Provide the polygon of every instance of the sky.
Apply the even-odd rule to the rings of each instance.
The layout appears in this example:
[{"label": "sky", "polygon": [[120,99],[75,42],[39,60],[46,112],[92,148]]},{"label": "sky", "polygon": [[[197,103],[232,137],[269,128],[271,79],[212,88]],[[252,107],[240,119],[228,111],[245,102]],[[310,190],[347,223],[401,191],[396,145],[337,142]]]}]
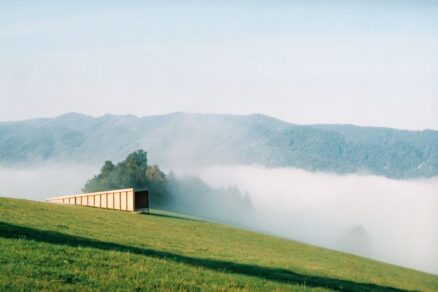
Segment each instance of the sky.
[{"label": "sky", "polygon": [[335,123],[391,127],[406,129],[438,129],[438,0],[380,0],[232,1],[57,1],[18,1],[0,0],[0,121],[56,116],[68,112],[78,112],[97,117],[107,113],[143,116],[179,112],[248,114],[261,113],[299,124]]}]

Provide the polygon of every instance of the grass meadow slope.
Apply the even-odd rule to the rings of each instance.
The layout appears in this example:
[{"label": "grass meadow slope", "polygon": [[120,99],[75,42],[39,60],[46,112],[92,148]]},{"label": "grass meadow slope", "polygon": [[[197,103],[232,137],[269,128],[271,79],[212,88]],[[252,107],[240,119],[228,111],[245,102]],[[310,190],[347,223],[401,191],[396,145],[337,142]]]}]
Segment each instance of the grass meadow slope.
[{"label": "grass meadow slope", "polygon": [[351,255],[239,229],[176,214],[153,210],[150,215],[137,214],[82,207],[57,205],[23,200],[0,198],[0,290],[135,290],[203,290],[314,290],[383,291],[410,290],[431,291],[438,290],[438,276],[382,263]]}]

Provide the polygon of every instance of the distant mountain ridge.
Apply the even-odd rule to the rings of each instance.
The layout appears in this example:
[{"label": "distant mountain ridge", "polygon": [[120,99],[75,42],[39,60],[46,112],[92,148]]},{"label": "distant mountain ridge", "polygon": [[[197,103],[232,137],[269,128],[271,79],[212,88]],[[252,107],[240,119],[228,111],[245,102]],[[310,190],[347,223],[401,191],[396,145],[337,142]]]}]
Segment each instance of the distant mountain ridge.
[{"label": "distant mountain ridge", "polygon": [[292,124],[270,117],[258,114],[244,116],[234,115],[175,113],[163,115],[142,117],[107,115],[96,118],[74,113],[68,113],[55,118],[48,118],[11,122],[0,122],[0,165],[11,165],[37,163],[48,161],[71,161],[101,164],[105,160],[119,161],[133,150],[144,149],[149,152],[150,160],[164,167],[222,164],[261,164],[270,167],[294,167],[312,171],[327,171],[341,174],[363,172],[395,178],[433,177],[438,175],[438,130],[413,131],[346,125],[300,125]]}]

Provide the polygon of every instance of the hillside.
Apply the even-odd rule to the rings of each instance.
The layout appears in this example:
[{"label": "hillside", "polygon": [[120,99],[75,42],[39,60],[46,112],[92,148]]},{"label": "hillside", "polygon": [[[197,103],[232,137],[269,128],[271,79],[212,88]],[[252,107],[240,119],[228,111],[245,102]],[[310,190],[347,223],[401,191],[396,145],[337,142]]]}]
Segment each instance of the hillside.
[{"label": "hillside", "polygon": [[438,175],[438,131],[409,131],[381,128],[359,127],[344,125],[322,125],[304,126],[291,124],[263,115],[238,116],[234,115],[208,115],[177,113],[158,116],[137,117],[107,115],[97,118],[71,113],[55,118],[0,123],[0,165],[17,165],[50,161],[99,163],[108,159],[118,161],[134,150],[144,149],[151,153],[150,158],[164,168],[219,164],[258,164],[275,167],[294,167],[312,171],[327,171],[339,173],[367,172],[394,178],[430,177]]},{"label": "hillside", "polygon": [[200,220],[175,214],[153,211],[151,215],[135,214],[83,207],[65,206],[22,200],[0,198],[0,290],[80,290],[95,289],[99,290],[134,289],[148,290],[155,289],[178,290],[182,289],[241,290],[309,290],[314,288],[357,291],[406,289],[411,290],[433,291],[438,289],[438,276],[431,275],[346,254]]}]

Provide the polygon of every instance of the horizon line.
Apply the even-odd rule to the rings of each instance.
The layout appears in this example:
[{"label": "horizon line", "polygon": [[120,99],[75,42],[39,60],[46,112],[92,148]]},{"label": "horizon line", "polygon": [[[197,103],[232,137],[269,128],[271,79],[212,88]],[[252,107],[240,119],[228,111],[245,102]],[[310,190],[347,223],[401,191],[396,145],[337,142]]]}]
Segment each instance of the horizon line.
[{"label": "horizon line", "polygon": [[234,113],[211,113],[213,112],[205,113],[198,112],[178,111],[174,111],[156,114],[151,114],[139,116],[139,115],[128,113],[123,114],[121,113],[113,113],[109,112],[98,115],[88,114],[81,112],[72,111],[50,116],[42,116],[11,120],[0,120],[0,123],[16,123],[33,121],[38,120],[56,119],[68,115],[77,115],[95,119],[104,118],[105,116],[126,117],[131,117],[139,119],[150,117],[156,117],[180,114],[204,116],[229,116],[240,117],[261,116],[280,121],[291,125],[315,127],[316,126],[350,126],[362,128],[371,128],[390,129],[404,131],[420,132],[425,131],[438,131],[438,127],[434,128],[428,127],[429,128],[412,129],[378,125],[369,125],[339,122],[339,123],[328,122],[320,123],[298,123],[273,116],[259,112],[238,114]]}]

